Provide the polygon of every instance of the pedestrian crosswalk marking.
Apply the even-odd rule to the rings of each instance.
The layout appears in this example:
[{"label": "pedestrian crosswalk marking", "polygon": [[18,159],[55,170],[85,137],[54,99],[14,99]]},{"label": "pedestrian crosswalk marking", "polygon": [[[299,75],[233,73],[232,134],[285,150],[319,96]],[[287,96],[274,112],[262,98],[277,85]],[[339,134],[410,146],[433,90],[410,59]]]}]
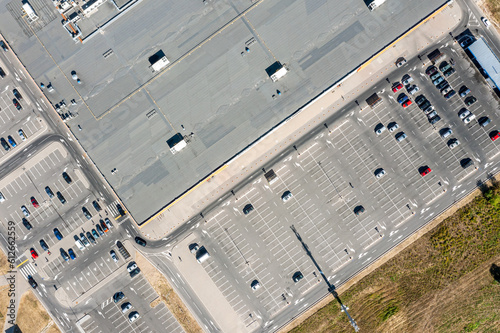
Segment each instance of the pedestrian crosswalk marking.
[{"label": "pedestrian crosswalk marking", "polygon": [[20,268],[20,270],[19,270],[23,276],[27,279],[29,274],[30,275],[33,276],[38,273],[37,272],[36,268],[30,263],[27,264]]}]

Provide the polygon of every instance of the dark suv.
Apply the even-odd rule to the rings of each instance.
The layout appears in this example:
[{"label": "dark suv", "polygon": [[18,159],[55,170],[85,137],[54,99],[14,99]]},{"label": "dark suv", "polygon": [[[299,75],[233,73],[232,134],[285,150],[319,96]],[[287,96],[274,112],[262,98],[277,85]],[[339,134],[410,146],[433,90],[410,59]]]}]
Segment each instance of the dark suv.
[{"label": "dark suv", "polygon": [[243,208],[243,212],[246,216],[247,215],[252,211],[253,211],[254,207],[250,204],[248,204]]}]

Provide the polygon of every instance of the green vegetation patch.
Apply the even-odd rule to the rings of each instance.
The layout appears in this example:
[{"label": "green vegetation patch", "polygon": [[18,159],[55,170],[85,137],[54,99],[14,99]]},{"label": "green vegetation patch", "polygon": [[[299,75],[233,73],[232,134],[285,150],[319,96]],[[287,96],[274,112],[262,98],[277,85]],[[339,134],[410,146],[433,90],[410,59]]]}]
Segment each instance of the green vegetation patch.
[{"label": "green vegetation patch", "polygon": [[[500,187],[495,184],[436,227],[386,263],[339,296],[342,302],[349,306],[349,312],[364,332],[441,332],[445,333],[464,332],[500,332],[500,284],[495,282],[490,272],[491,261],[496,258],[496,264],[500,267]],[[334,300],[291,331],[292,333],[305,332],[351,332],[352,328],[349,323],[345,314],[340,311],[338,303]]]}]

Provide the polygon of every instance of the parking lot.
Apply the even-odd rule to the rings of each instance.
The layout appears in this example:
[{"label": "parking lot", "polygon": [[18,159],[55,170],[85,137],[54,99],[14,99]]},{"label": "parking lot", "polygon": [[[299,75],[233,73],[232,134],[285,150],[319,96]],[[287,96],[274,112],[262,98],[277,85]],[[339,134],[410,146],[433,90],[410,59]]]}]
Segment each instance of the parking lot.
[{"label": "parking lot", "polygon": [[[454,73],[446,78],[450,89],[456,89],[456,94],[447,100],[425,72],[430,63],[425,66],[415,59],[391,73],[386,82],[381,80],[374,89],[384,101],[373,108],[363,105],[345,109],[342,117],[312,132],[308,140],[290,148],[289,152],[254,176],[242,188],[234,189],[217,207],[203,214],[207,222],[198,234],[198,244],[206,248],[212,256],[201,264],[221,293],[247,326],[254,320],[252,314],[262,311],[270,318],[290,304],[295,303],[311,288],[318,284],[319,268],[329,280],[334,278],[337,271],[351,261],[355,253],[362,252],[382,240],[386,233],[405,225],[443,195],[449,195],[484,164],[498,156],[500,151],[499,142],[491,139],[492,133],[499,128],[500,118],[496,111],[498,103],[485,81],[455,45]],[[408,73],[420,90],[413,96],[404,89],[394,93],[390,87]],[[441,119],[433,124],[415,102],[415,97],[425,95]],[[465,107],[477,117],[467,125],[458,115]],[[405,93],[413,103],[405,108],[396,99],[401,93]],[[272,169],[277,177],[271,181],[263,174]],[[465,84],[471,91],[465,96],[460,96],[459,91]],[[487,116],[492,122],[484,127],[477,121]],[[477,101],[468,106],[464,102],[468,96],[475,96]],[[298,270],[304,277],[295,283],[292,278]],[[252,291],[251,285],[256,279],[260,287]],[[317,267],[305,251],[304,246],[310,251]],[[377,129],[383,125],[387,129],[377,134]],[[406,137],[398,141],[399,133],[405,133]]]},{"label": "parking lot", "polygon": [[[150,303],[159,297],[152,287],[142,275],[138,275],[131,280],[126,276],[117,283],[114,283],[114,289],[108,288],[104,291],[108,297],[101,303],[99,307],[89,312],[87,317],[80,324],[81,328],[87,333],[110,332],[124,333],[135,332],[168,332],[177,333],[184,332],[179,324],[162,301],[152,309]],[[122,291],[125,297],[116,304],[112,298],[113,294],[118,291]],[[127,316],[134,311],[139,312],[139,318],[131,323]],[[128,302],[132,305],[131,309],[123,313],[121,306]]]}]

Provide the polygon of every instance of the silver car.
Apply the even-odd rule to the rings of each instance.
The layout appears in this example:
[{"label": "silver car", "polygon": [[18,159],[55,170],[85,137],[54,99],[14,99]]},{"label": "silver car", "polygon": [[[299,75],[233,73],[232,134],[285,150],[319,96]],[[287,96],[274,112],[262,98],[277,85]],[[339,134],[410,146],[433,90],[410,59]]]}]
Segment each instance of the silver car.
[{"label": "silver car", "polygon": [[27,208],[23,205],[22,207],[21,205],[21,209],[23,213],[27,218],[28,216],[29,218],[30,214]]},{"label": "silver car", "polygon": [[386,175],[386,171],[383,169],[378,169],[375,174],[376,178],[381,178],[385,176]]},{"label": "silver car", "polygon": [[467,109],[463,109],[459,114],[459,118],[462,120],[469,116],[472,113]]}]

